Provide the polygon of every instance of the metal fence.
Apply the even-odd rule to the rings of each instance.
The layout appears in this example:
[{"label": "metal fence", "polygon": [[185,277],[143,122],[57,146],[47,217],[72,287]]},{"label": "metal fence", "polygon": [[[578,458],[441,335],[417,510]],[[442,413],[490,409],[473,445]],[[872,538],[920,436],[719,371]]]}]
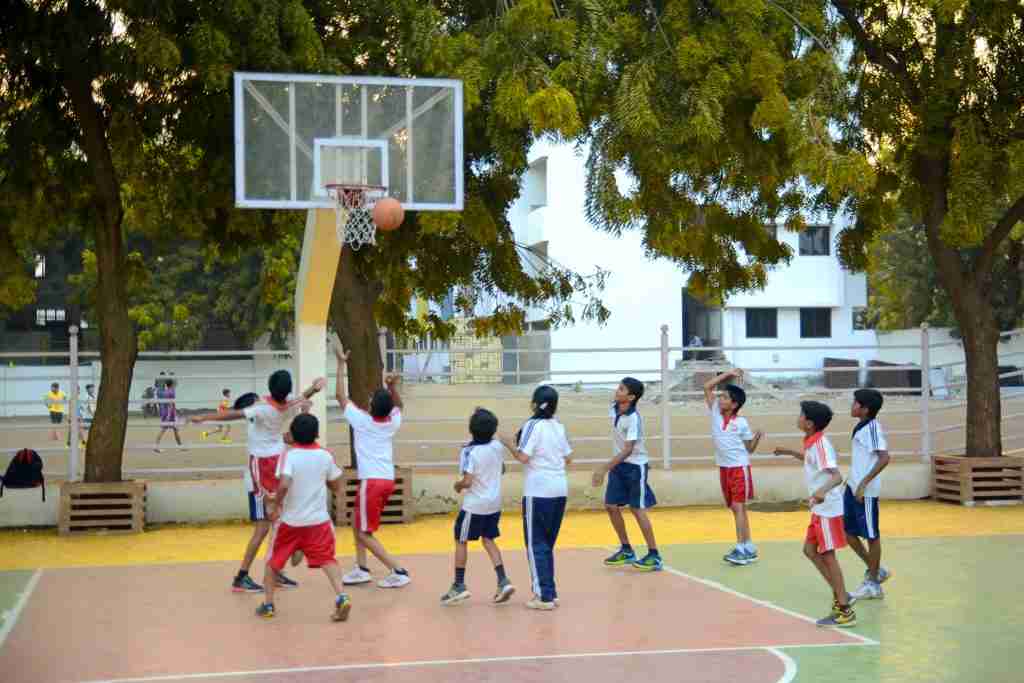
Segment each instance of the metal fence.
[{"label": "metal fence", "polygon": [[[469,412],[478,403],[494,407],[503,421],[526,416],[529,395],[538,383],[554,384],[561,392],[559,417],[568,427],[577,463],[602,463],[612,456],[607,421],[613,388],[624,375],[637,376],[648,384],[643,404],[649,430],[646,437],[652,461],[666,468],[713,462],[702,383],[730,365],[727,358],[734,352],[797,350],[818,359],[818,352],[864,356],[880,352],[882,347],[865,345],[670,347],[667,325],[648,347],[603,347],[547,348],[536,343],[501,349],[500,363],[494,363],[495,346],[382,348],[384,364],[403,375],[408,404],[403,426],[395,441],[397,463],[420,468],[455,468]],[[856,366],[824,367],[820,360],[810,360],[801,367],[746,367],[748,403],[743,412],[755,427],[765,426],[765,442],[801,439],[795,425],[799,399],[812,397],[833,404],[838,418],[833,430],[836,447],[848,442],[838,429],[853,388],[831,388],[830,373],[842,373],[857,386],[870,382],[888,397],[883,416],[890,438],[890,452],[895,458],[928,460],[934,455],[963,451],[964,360],[932,364],[932,351],[957,342],[931,343],[928,327],[921,328],[919,345],[886,346],[885,351],[910,353],[920,358],[920,363],[879,365],[859,360]],[[235,395],[263,390],[270,371],[293,366],[290,351],[235,351],[141,352],[132,384],[125,455],[126,477],[235,477],[244,470],[245,438],[241,425],[235,425],[234,443],[198,441],[199,427],[185,429],[184,418],[194,411],[214,410],[222,387],[230,387]],[[53,380],[72,388],[101,382],[98,353],[79,353],[74,333],[69,353],[0,353],[5,366],[0,377],[0,449],[9,454],[21,447],[32,447],[44,456],[48,475],[78,479],[81,471],[80,436],[85,436],[78,405],[85,393],[66,389],[68,424],[61,426],[55,443],[46,420],[43,394]],[[1004,442],[1008,444],[1024,439],[1021,405],[1024,390],[1007,389],[1003,396]],[[185,430],[184,449],[153,454],[153,444],[137,440],[140,432],[156,432],[162,427]],[[332,397],[324,441],[328,447],[348,450],[348,430]],[[143,398],[144,390],[165,379],[175,379],[179,389],[175,399]],[[145,417],[154,406],[173,402],[180,418],[172,424]],[[487,363],[472,366],[472,382],[465,384],[466,362],[460,367],[444,354],[461,354],[462,362],[476,354],[489,354]],[[1020,378],[1024,371],[1015,368],[1000,375],[1003,381]],[[526,354],[543,354],[544,363],[521,362]],[[1007,339],[1022,336],[1022,329],[1006,333]],[[754,454],[754,460],[772,460],[772,455]],[[692,360],[699,353],[719,360]],[[435,354],[432,362],[423,363],[424,353]],[[907,377],[921,375],[918,387]],[[1003,353],[1002,363],[1015,354]]]}]

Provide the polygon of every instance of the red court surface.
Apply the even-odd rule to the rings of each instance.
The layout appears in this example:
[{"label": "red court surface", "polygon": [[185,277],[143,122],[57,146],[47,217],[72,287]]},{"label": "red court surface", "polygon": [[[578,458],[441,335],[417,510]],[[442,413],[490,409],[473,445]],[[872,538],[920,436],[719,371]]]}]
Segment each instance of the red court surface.
[{"label": "red court surface", "polygon": [[790,681],[792,662],[776,647],[862,645],[863,638],[835,630],[817,628],[807,619],[669,571],[649,574],[603,568],[600,550],[558,550],[556,572],[561,606],[553,612],[536,612],[523,607],[531,592],[523,552],[506,552],[506,566],[519,591],[508,605],[490,604],[494,575],[485,555],[472,553],[466,579],[474,598],[456,607],[441,607],[438,596],[450,585],[451,557],[438,554],[406,557],[413,583],[400,590],[383,590],[371,585],[352,587],[353,611],[348,623],[330,623],[332,593],[322,572],[299,568],[291,572],[302,586],[277,594],[278,617],[263,621],[252,614],[261,596],[231,593],[227,585],[236,566],[226,563],[45,570],[0,653],[3,670],[21,683],[80,681],[366,681],[424,682],[561,681],[592,683],[637,679],[656,683],[704,681]]}]

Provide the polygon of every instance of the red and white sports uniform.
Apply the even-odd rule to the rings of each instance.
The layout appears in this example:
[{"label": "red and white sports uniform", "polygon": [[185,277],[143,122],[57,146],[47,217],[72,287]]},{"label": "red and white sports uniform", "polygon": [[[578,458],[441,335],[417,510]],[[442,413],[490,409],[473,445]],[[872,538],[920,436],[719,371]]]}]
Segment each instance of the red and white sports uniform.
[{"label": "red and white sports uniform", "polygon": [[[811,509],[811,519],[805,539],[806,543],[814,543],[820,554],[847,546],[843,520],[843,494],[841,485],[830,489],[825,495],[823,502],[814,505]],[[832,475],[828,470],[838,470],[838,459],[835,449],[823,432],[817,432],[804,440],[804,470],[808,496],[812,495],[828,482]]]},{"label": "red and white sports uniform", "polygon": [[720,469],[720,482],[725,504],[729,507],[735,503],[746,503],[754,497],[754,489],[750,466],[750,461],[745,442],[752,440],[754,436],[746,419],[739,416],[723,416],[717,398],[710,407],[710,419],[711,433],[715,448],[716,461]]},{"label": "red and white sports uniform", "polygon": [[309,568],[317,568],[335,562],[335,531],[327,510],[327,482],[336,480],[343,475],[332,455],[316,444],[294,446],[280,460],[276,474],[278,478],[288,477],[291,481],[284,499],[280,520],[275,529],[273,537],[270,566],[279,572],[296,551],[303,551]]},{"label": "red and white sports uniform", "polygon": [[263,505],[266,495],[275,493],[278,485],[277,470],[279,457],[285,450],[284,433],[299,410],[297,406],[277,402],[271,396],[266,396],[263,401],[247,408],[243,412],[247,421],[249,459],[245,477],[245,483],[251,498],[251,515],[254,521],[265,518]]},{"label": "red and white sports uniform", "polygon": [[386,418],[375,418],[349,401],[345,406],[344,415],[353,430],[357,465],[357,475],[360,481],[356,496],[353,525],[360,530],[371,534],[379,528],[382,511],[394,488],[393,438],[402,424],[401,412],[396,406]]}]

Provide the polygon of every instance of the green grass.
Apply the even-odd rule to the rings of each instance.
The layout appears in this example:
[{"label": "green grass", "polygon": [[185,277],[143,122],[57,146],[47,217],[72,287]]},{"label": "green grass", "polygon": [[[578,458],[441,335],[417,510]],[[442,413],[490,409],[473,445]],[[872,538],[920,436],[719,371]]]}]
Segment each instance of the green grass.
[{"label": "green grass", "polygon": [[[886,599],[857,604],[858,625],[853,631],[881,642],[880,647],[786,649],[799,666],[797,681],[832,681],[850,683],[865,681],[1021,681],[1021,663],[1024,659],[1024,536],[1005,536],[883,540],[883,564],[893,571],[893,578],[885,584]],[[684,572],[713,580],[740,592],[815,618],[826,615],[832,597],[820,576],[802,554],[800,541],[789,543],[760,543],[760,563],[750,567],[731,567],[720,560],[729,548],[723,545],[666,546],[663,553],[668,564]],[[864,566],[851,550],[839,553],[849,591],[862,581]]]}]

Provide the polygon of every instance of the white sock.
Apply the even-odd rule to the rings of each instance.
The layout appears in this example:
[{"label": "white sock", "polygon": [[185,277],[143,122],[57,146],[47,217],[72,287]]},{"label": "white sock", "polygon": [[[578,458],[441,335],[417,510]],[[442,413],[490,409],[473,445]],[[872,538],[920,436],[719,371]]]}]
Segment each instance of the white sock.
[{"label": "white sock", "polygon": [[749,552],[756,552],[756,548],[752,541],[748,541],[742,544],[743,548]]}]

